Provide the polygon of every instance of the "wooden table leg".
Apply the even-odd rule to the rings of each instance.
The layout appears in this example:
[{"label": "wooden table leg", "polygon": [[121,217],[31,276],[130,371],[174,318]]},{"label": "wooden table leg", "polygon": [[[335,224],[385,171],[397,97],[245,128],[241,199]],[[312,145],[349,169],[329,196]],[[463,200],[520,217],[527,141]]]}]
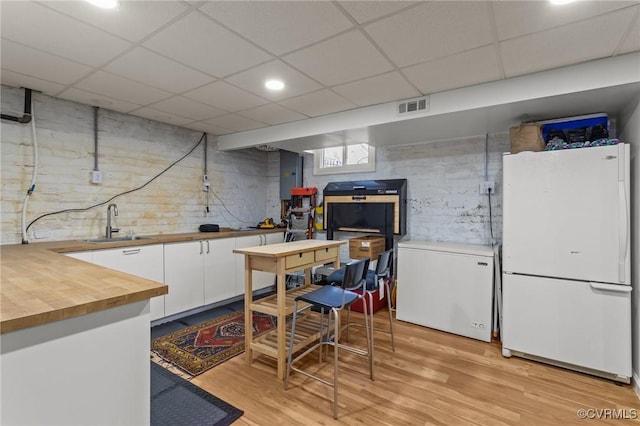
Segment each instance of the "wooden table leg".
[{"label": "wooden table leg", "polygon": [[249,255],[245,255],[245,266],[244,270],[245,278],[245,294],[244,301],[245,311],[244,309],[245,317],[245,352],[247,363],[251,364],[253,357],[252,345],[253,335],[252,319],[253,317],[251,309],[252,297],[252,279],[251,260]]},{"label": "wooden table leg", "polygon": [[277,368],[277,375],[280,380],[284,380],[286,372],[286,362],[288,351],[286,337],[286,284],[285,263],[285,259],[281,257],[277,259],[277,303],[278,307],[277,328],[277,343],[278,347]]}]

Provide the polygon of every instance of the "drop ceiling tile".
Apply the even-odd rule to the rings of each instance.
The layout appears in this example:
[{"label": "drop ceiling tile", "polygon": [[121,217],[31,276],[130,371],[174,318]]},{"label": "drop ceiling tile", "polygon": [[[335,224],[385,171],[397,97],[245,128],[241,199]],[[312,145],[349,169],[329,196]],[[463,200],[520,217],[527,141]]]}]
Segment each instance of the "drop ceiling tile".
[{"label": "drop ceiling tile", "polygon": [[635,51],[640,50],[640,6],[638,6],[634,8],[635,10],[635,18],[632,19],[631,27],[626,38],[620,48],[619,53],[629,53]]},{"label": "drop ceiling tile", "polygon": [[164,123],[172,124],[178,126],[182,126],[193,121],[191,119],[183,117],[177,115],[169,114],[165,112],[159,111],[149,107],[145,107],[132,111],[129,114],[153,120]]},{"label": "drop ceiling tile", "polygon": [[563,5],[554,5],[547,1],[495,1],[493,5],[495,19],[499,40],[505,40],[523,35],[550,29],[586,19],[593,18],[605,13],[634,4],[632,1],[581,1]]},{"label": "drop ceiling tile", "polygon": [[202,122],[197,122],[191,123],[185,126],[185,127],[215,135],[221,135],[225,134],[234,133],[234,131],[230,129],[224,128],[205,121],[200,121]]},{"label": "drop ceiling tile", "polygon": [[180,93],[211,82],[216,79],[205,74],[187,67],[144,48],[136,48],[106,66],[102,69],[126,78],[133,80],[174,93]]},{"label": "drop ceiling tile", "polygon": [[66,87],[65,86],[52,82],[14,72],[4,68],[0,70],[0,84],[15,87],[25,87],[42,92],[48,95],[55,95]]},{"label": "drop ceiling tile", "polygon": [[151,105],[152,108],[159,111],[188,118],[192,121],[198,121],[208,119],[227,114],[227,112],[214,107],[179,96],[175,96]]},{"label": "drop ceiling tile", "polygon": [[412,83],[418,87],[422,93],[426,94],[497,80],[501,78],[495,46],[490,45],[448,57],[405,68],[402,71]]},{"label": "drop ceiling tile", "polygon": [[127,113],[133,110],[140,108],[140,106],[132,103],[120,100],[74,88],[69,88],[56,97],[92,106],[96,106],[120,112]]},{"label": "drop ceiling tile", "polygon": [[397,66],[403,67],[447,56],[474,48],[493,43],[492,23],[489,12],[489,7],[486,2],[476,1],[467,2],[449,1],[429,1],[384,19],[379,20],[364,27],[367,32]]},{"label": "drop ceiling tile", "polygon": [[319,91],[279,102],[286,107],[312,117],[328,114],[349,109],[357,106],[339,96],[330,90],[326,89]]},{"label": "drop ceiling tile", "polygon": [[413,87],[404,79],[400,73],[395,71],[393,72],[338,86],[331,88],[336,92],[345,98],[358,105],[363,106],[398,100],[418,96],[422,94]]},{"label": "drop ceiling tile", "polygon": [[234,131],[244,131],[268,126],[266,124],[235,114],[229,114],[224,116],[214,118],[206,121],[206,123],[212,124],[219,127],[224,128],[230,129]]},{"label": "drop ceiling tile", "polygon": [[407,1],[381,1],[340,1],[339,4],[360,24],[385,16],[418,3],[419,2]]},{"label": "drop ceiling tile", "polygon": [[231,85],[222,81],[219,81],[186,93],[184,95],[185,97],[231,112],[248,109],[267,103],[268,101]]},{"label": "drop ceiling tile", "polygon": [[137,104],[142,106],[162,100],[171,96],[170,92],[167,92],[102,71],[98,72],[84,79],[75,85],[75,87],[86,91]]},{"label": "drop ceiling tile", "polygon": [[240,112],[238,114],[251,119],[272,125],[280,124],[308,118],[307,116],[290,110],[277,104],[268,104],[263,106]]},{"label": "drop ceiling tile", "polygon": [[180,20],[144,42],[144,46],[174,59],[186,65],[211,75],[219,77],[223,77],[266,61],[272,58],[270,55],[239,37],[199,12],[195,11]]},{"label": "drop ceiling tile", "polygon": [[118,10],[105,10],[94,6],[85,1],[46,1],[46,7],[52,8],[110,33],[134,42],[138,42],[188,9],[186,5],[180,2],[172,1],[139,1],[121,0]]},{"label": "drop ceiling tile", "polygon": [[[510,77],[568,65],[609,56],[613,54],[624,32],[634,15],[622,10],[589,20],[567,25],[554,29],[500,42],[501,55],[506,77]],[[593,28],[606,29],[606,31],[595,31]]]},{"label": "drop ceiling tile", "polygon": [[358,29],[322,42],[285,56],[284,60],[321,83],[330,86],[344,83],[382,73],[391,70],[392,66]]},{"label": "drop ceiling tile", "polygon": [[36,78],[66,85],[70,84],[78,80],[93,70],[93,68],[44,52],[20,45],[11,41],[2,39],[0,52],[2,67],[18,73]]},{"label": "drop ceiling tile", "polygon": [[[268,99],[275,101],[293,97],[320,89],[322,86],[291,67],[280,60],[275,60],[227,78],[225,80],[243,89]],[[284,89],[280,91],[271,91],[265,88],[264,82],[270,79],[281,79],[286,85]]]},{"label": "drop ceiling tile", "polygon": [[334,5],[330,2],[322,1],[286,1],[250,2],[216,1],[205,4],[201,10],[223,24],[276,55],[280,55],[335,35],[352,27],[352,22]]},{"label": "drop ceiling tile", "polygon": [[70,59],[83,64],[95,66],[101,65],[132,46],[130,43],[69,17],[32,2],[6,1],[2,3],[1,25],[2,37],[55,55]]}]

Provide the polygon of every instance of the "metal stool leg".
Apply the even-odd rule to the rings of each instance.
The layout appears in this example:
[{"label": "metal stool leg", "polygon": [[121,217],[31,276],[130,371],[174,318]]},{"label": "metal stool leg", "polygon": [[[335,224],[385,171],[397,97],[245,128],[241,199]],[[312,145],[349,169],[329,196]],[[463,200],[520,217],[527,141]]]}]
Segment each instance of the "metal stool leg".
[{"label": "metal stool leg", "polygon": [[287,360],[287,366],[285,378],[285,390],[288,389],[292,360],[294,340],[296,320],[297,320],[297,313],[298,301],[294,301],[293,319],[292,317],[291,333],[289,343],[288,353]]},{"label": "metal stool leg", "polygon": [[339,349],[338,339],[339,333],[340,324],[338,319],[339,311],[333,308],[331,313],[335,316],[334,333],[334,341],[333,339],[334,347],[334,381],[333,385],[334,389],[333,414],[336,421],[338,417],[338,371]]},{"label": "metal stool leg", "polygon": [[391,294],[390,289],[389,280],[385,280],[384,284],[386,288],[387,294],[388,315],[389,317],[389,326],[391,338],[391,343],[393,352],[395,352],[394,330],[393,329],[393,320],[391,300]]}]

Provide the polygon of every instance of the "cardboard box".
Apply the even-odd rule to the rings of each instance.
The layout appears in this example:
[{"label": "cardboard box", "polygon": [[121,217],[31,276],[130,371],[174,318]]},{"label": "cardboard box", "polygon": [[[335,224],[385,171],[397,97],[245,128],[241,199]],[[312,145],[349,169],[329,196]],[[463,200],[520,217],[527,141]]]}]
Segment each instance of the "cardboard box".
[{"label": "cardboard box", "polygon": [[385,240],[384,236],[368,235],[361,237],[349,239],[349,257],[352,259],[360,259],[368,257],[375,262],[380,254],[385,251]]}]

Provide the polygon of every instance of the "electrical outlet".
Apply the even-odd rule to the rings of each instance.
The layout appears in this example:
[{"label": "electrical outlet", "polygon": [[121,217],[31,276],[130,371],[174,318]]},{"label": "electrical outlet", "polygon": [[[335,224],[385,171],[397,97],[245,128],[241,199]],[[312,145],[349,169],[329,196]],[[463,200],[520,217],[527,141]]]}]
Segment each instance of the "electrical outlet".
[{"label": "electrical outlet", "polygon": [[484,181],[480,183],[479,190],[480,194],[487,194],[492,193],[490,194],[495,194],[495,182],[491,181]]},{"label": "electrical outlet", "polygon": [[33,236],[34,239],[39,239],[50,238],[51,236],[51,235],[50,231],[38,230],[36,231],[34,231]]},{"label": "electrical outlet", "polygon": [[207,181],[206,180],[203,184],[203,190],[204,192],[208,192],[210,187],[210,183]]},{"label": "electrical outlet", "polygon": [[100,184],[103,183],[103,178],[102,171],[98,170],[93,170],[92,173],[92,183],[96,184]]}]

